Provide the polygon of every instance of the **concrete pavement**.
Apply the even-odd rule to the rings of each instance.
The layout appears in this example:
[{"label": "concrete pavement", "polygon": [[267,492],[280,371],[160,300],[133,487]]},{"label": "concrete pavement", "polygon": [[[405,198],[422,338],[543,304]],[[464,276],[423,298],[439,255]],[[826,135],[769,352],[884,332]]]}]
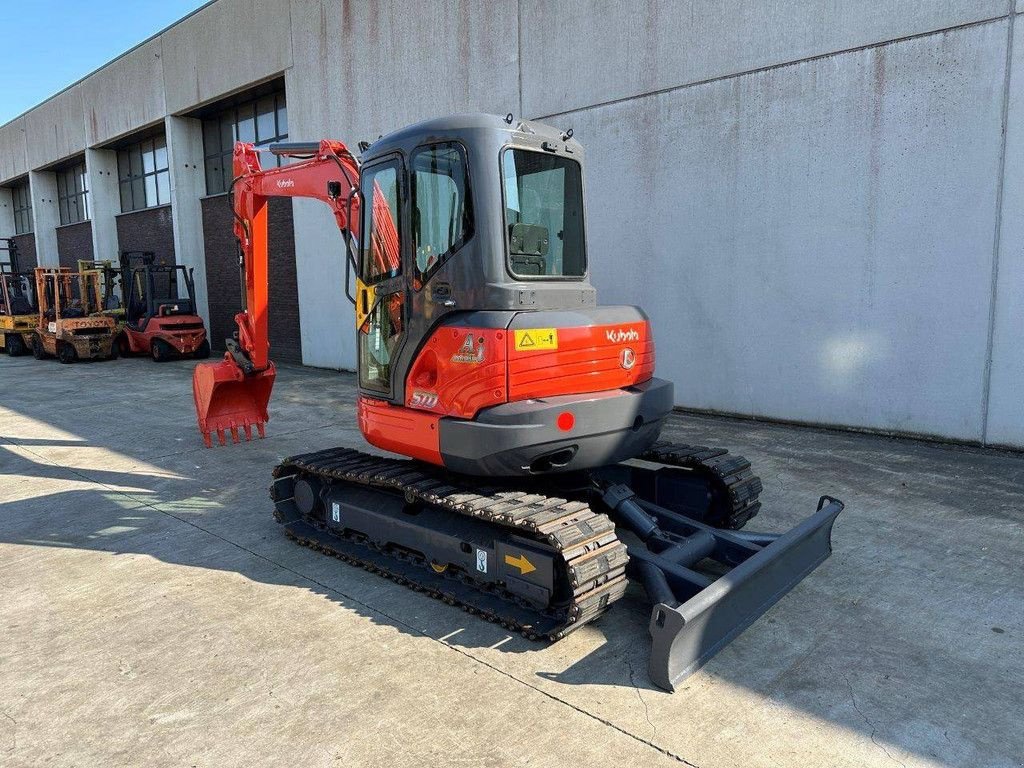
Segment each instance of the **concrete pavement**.
[{"label": "concrete pavement", "polygon": [[192,363],[131,360],[70,366],[5,356],[0,359],[0,765],[509,765],[882,766],[1018,766],[1024,764],[1020,711],[1024,650],[1024,456],[1008,453],[680,414],[667,431],[674,438],[725,445],[751,459],[765,483],[764,510],[752,527],[780,531],[810,513],[821,492],[839,496],[849,505],[834,529],[835,556],[673,695],[654,689],[646,679],[647,609],[638,589],[600,621],[553,645],[531,643],[440,603],[290,543],[272,520],[266,492],[272,465],[289,454],[337,445],[362,446],[354,418],[353,376],[294,367],[279,371],[267,440],[206,451],[196,433],[189,384]]}]

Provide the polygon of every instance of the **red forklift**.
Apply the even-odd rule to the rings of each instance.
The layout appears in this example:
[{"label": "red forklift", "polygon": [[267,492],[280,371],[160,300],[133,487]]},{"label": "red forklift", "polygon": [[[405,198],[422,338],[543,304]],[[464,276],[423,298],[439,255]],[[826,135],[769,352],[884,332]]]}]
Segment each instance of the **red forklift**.
[{"label": "red forklift", "polygon": [[118,338],[118,348],[122,356],[148,354],[156,362],[185,357],[205,360],[210,354],[210,347],[203,319],[197,314],[192,270],[182,265],[157,263],[153,252],[123,251],[120,258],[121,276],[121,289],[125,311],[123,328]]}]

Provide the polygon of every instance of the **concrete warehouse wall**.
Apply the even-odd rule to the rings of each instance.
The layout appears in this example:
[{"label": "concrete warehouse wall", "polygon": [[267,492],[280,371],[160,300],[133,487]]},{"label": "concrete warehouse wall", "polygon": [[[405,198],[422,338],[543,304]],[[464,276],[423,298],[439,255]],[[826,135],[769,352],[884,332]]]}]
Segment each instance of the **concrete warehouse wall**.
[{"label": "concrete warehouse wall", "polygon": [[[658,342],[659,374],[676,381],[679,405],[760,416],[915,433],[1024,447],[1024,406],[1015,390],[1024,373],[1024,204],[1024,43],[1021,39],[1023,0],[938,0],[920,3],[765,0],[737,4],[648,0],[642,6],[569,0],[460,1],[218,0],[0,130],[0,184],[282,74],[286,83],[290,139],[340,137],[352,145],[417,120],[458,111],[512,112],[574,129],[586,148],[590,269],[604,303],[637,303],[651,314]],[[352,310],[342,294],[342,243],[328,211],[313,201],[295,201],[294,224],[302,360],[309,365],[352,368],[355,364]],[[179,223],[201,232],[202,219],[175,206]]]}]

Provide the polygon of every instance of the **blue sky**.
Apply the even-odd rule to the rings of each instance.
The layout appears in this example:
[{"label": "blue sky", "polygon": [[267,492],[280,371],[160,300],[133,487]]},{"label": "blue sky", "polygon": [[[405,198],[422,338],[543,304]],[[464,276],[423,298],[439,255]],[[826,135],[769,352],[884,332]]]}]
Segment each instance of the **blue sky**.
[{"label": "blue sky", "polygon": [[0,125],[7,122],[204,4],[207,0],[3,0],[2,23],[3,41],[0,45]]}]

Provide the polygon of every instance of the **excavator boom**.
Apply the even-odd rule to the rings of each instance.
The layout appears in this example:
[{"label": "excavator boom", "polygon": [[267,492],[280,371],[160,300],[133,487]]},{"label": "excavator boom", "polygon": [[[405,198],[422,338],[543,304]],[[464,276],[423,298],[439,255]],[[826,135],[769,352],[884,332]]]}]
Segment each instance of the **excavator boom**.
[{"label": "excavator boom", "polygon": [[229,431],[234,442],[239,442],[240,430],[249,440],[254,426],[262,439],[269,418],[268,405],[277,371],[269,356],[268,200],[272,197],[301,197],[319,199],[331,207],[340,230],[349,238],[356,235],[359,218],[359,164],[342,142],[325,140],[318,143],[289,143],[270,145],[268,152],[297,160],[291,164],[265,169],[261,167],[259,151],[253,144],[237,142],[233,157],[233,181],[229,197],[235,214],[234,232],[239,243],[244,281],[244,307],[235,317],[237,327],[236,338],[226,341],[227,350],[221,362],[196,365],[193,376],[193,392],[199,428],[208,447],[212,445],[212,434],[224,445]]}]

